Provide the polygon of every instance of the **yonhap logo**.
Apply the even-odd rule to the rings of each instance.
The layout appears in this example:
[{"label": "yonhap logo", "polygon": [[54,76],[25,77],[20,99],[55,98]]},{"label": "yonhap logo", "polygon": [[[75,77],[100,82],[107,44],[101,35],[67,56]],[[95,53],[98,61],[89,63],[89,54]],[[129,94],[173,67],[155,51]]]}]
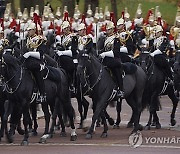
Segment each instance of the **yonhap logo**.
[{"label": "yonhap logo", "polygon": [[129,136],[129,142],[130,146],[134,147],[132,148],[137,148],[138,147],[142,144],[143,140],[141,132],[137,131],[139,132],[134,133]]}]

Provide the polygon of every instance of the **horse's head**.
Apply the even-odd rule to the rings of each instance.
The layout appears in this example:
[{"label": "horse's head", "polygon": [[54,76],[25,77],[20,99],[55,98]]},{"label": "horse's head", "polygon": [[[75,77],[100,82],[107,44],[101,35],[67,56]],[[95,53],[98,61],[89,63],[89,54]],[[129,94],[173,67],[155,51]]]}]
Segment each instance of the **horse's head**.
[{"label": "horse's head", "polygon": [[78,63],[77,70],[77,74],[80,78],[82,84],[84,87],[87,83],[87,78],[89,75],[89,73],[87,69],[91,62],[90,57],[90,55],[86,53],[86,50],[82,51],[81,51],[78,56]]},{"label": "horse's head", "polygon": [[10,78],[17,72],[18,68],[20,68],[18,61],[18,59],[12,56],[10,53],[5,53],[7,54],[3,54],[1,64],[0,72],[2,76],[5,80]]},{"label": "horse's head", "polygon": [[148,51],[142,50],[139,56],[139,65],[144,69],[142,70],[147,71],[147,69],[149,62],[149,52]]},{"label": "horse's head", "polygon": [[180,51],[177,51],[175,57],[175,62],[173,66],[173,68],[174,72],[180,75]]}]

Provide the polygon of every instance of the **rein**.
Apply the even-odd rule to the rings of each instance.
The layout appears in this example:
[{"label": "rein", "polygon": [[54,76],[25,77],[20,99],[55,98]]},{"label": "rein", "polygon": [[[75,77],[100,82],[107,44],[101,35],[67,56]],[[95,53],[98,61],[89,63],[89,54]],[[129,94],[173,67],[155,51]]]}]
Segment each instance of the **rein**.
[{"label": "rein", "polygon": [[[91,87],[88,82],[89,78],[93,73],[93,72],[88,75],[87,74],[87,67],[84,68],[83,72],[83,76],[85,79],[85,85],[83,87],[89,86],[88,87],[88,89],[82,94],[84,95],[88,93],[88,92],[93,90],[94,88],[99,82],[102,78],[103,69],[103,65],[101,65],[101,67],[99,71],[99,74],[95,82]],[[84,54],[81,56],[86,57],[91,57],[87,54]],[[81,68],[84,66],[80,66]]]},{"label": "rein", "polygon": [[23,68],[21,67],[20,71],[20,75],[19,82],[14,90],[11,89],[13,88],[10,88],[8,84],[9,84],[9,82],[13,80],[19,71],[19,70],[7,81],[4,83],[4,87],[3,91],[5,91],[10,94],[11,94],[15,93],[18,89],[20,85],[22,82],[23,72]]}]

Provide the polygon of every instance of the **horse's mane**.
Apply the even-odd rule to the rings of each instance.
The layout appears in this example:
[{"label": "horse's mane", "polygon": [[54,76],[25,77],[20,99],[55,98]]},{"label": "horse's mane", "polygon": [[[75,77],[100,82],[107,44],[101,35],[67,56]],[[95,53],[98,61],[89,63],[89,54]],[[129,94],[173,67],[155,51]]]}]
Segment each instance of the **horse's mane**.
[{"label": "horse's mane", "polygon": [[19,60],[15,57],[9,54],[4,54],[3,57],[5,61],[5,63],[6,63],[13,66],[18,67],[19,65]]}]

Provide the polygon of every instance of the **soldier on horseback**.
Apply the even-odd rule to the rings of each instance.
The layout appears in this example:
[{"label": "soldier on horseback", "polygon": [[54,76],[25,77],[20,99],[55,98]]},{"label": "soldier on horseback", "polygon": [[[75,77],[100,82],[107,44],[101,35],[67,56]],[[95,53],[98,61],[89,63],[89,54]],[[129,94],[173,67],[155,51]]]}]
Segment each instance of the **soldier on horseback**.
[{"label": "soldier on horseback", "polygon": [[4,48],[9,45],[9,41],[5,38],[4,37],[4,31],[2,27],[0,27],[0,55],[1,55]]},{"label": "soldier on horseback", "polygon": [[[22,56],[20,60],[33,74],[35,78],[39,89],[40,95],[40,102],[45,102],[46,100],[45,89],[44,85],[44,81],[43,77],[45,72],[45,65],[43,61],[43,53],[44,55],[46,41],[47,41],[45,37],[41,35],[37,35],[36,32],[36,27],[35,23],[31,23],[27,29],[28,33],[28,35],[27,44],[26,44],[28,52],[27,52]],[[32,61],[28,61],[28,59],[31,57],[36,59],[32,59]]]},{"label": "soldier on horseback", "polygon": [[163,30],[162,26],[158,25],[156,27],[156,38],[154,39],[153,48],[150,50],[154,51],[150,54],[153,58],[155,64],[162,69],[165,74],[171,81],[171,82],[173,81],[173,77],[171,69],[169,63],[166,58],[166,53],[167,49],[169,46],[169,39],[168,41],[167,37],[163,36]]},{"label": "soldier on horseback", "polygon": [[63,34],[59,39],[57,46],[58,51],[56,53],[60,59],[59,62],[60,62],[60,66],[64,69],[65,69],[68,75],[70,88],[71,91],[74,91],[73,78],[75,69],[75,65],[77,62],[76,56],[77,54],[77,38],[74,32],[73,34],[70,29],[70,25],[69,21],[63,21],[62,25],[61,26],[63,33]]},{"label": "soldier on horseback", "polygon": [[123,87],[122,70],[121,58],[119,52],[120,54],[120,42],[119,40],[114,33],[114,29],[115,27],[113,22],[109,22],[106,27],[107,33],[107,35],[104,42],[104,47],[101,54],[100,55],[103,59],[103,64],[109,68],[110,68],[112,72],[115,77],[117,82],[118,88],[117,96],[122,97],[124,97]]}]

